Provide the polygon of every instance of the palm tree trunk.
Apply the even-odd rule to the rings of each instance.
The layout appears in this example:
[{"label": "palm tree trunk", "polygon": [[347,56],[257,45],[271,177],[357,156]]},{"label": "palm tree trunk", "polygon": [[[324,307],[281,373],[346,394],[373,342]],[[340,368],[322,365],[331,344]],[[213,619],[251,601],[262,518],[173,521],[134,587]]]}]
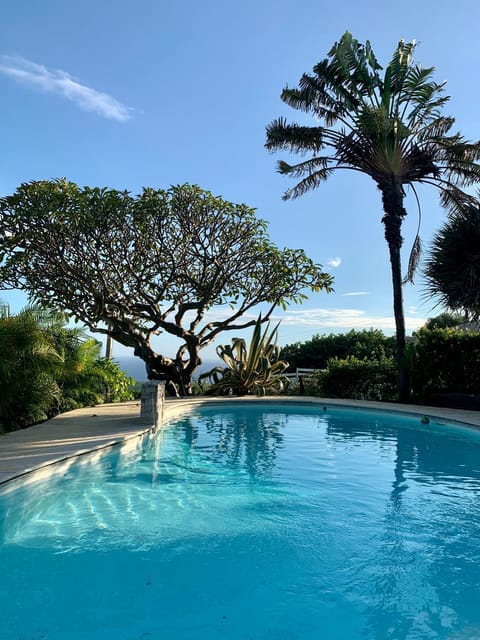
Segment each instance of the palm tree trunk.
[{"label": "palm tree trunk", "polygon": [[405,365],[404,356],[406,341],[406,335],[403,303],[401,260],[401,248],[403,241],[401,234],[401,225],[406,212],[403,206],[404,193],[401,185],[392,177],[392,181],[381,187],[384,213],[382,220],[385,230],[385,238],[388,244],[392,278],[394,314],[396,329],[397,363],[399,379],[399,402],[407,402],[410,398],[410,390],[408,370]]}]

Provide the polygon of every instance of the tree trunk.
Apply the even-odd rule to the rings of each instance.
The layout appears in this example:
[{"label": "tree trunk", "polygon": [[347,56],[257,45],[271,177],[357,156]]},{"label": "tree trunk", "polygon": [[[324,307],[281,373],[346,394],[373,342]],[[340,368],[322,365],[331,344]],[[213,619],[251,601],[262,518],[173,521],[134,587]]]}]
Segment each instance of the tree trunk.
[{"label": "tree trunk", "polygon": [[194,373],[202,363],[202,361],[199,355],[200,347],[198,337],[193,335],[184,336],[187,352],[188,350],[188,359],[185,364],[181,359],[181,355],[179,360],[178,367],[182,374],[180,374],[183,387],[183,395],[191,395],[191,391],[192,377]]},{"label": "tree trunk", "polygon": [[402,277],[401,266],[401,248],[403,241],[401,234],[401,225],[406,212],[403,206],[404,194],[402,186],[393,176],[390,182],[381,186],[384,214],[382,220],[385,230],[385,238],[388,244],[392,278],[393,294],[393,302],[396,331],[397,361],[399,380],[399,402],[408,402],[410,398],[410,389],[408,369],[405,365],[404,357],[406,341],[405,321],[403,307]]},{"label": "tree trunk", "polygon": [[[191,391],[192,376],[202,362],[199,353],[201,348],[197,336],[193,335],[182,336],[185,340],[185,345],[179,350],[175,359],[158,354],[152,349],[149,342],[141,336],[131,333],[118,324],[111,324],[109,333],[121,344],[134,348],[134,355],[145,362],[148,380],[160,380],[166,382],[166,390],[169,395],[183,396],[190,395]],[[184,362],[181,355],[188,350],[188,359]]]}]

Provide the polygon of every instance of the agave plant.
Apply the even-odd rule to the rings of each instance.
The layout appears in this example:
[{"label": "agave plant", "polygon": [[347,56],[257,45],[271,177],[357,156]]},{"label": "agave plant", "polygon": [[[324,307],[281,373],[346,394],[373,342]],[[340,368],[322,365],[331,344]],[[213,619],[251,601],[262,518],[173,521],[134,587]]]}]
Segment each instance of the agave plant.
[{"label": "agave plant", "polygon": [[199,377],[199,381],[208,379],[212,385],[212,391],[222,394],[231,393],[237,395],[244,395],[248,394],[265,395],[267,391],[281,392],[288,384],[288,379],[283,375],[289,364],[279,359],[281,349],[277,344],[278,323],[270,333],[270,322],[262,333],[262,320],[261,315],[256,322],[249,347],[243,338],[233,338],[230,345],[219,345],[216,350],[217,354],[225,363],[226,367],[217,367]]}]

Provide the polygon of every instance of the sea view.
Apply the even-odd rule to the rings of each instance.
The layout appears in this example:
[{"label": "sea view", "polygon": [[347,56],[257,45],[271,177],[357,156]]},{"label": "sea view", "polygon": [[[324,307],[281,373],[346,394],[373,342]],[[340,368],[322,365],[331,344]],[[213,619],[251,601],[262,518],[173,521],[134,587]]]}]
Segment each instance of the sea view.
[{"label": "sea view", "polygon": [[[145,364],[140,358],[129,356],[120,356],[113,358],[120,366],[124,372],[138,382],[143,382],[147,380]],[[207,371],[218,365],[222,365],[222,361],[205,360],[196,372],[194,377],[198,377],[198,375]]]}]

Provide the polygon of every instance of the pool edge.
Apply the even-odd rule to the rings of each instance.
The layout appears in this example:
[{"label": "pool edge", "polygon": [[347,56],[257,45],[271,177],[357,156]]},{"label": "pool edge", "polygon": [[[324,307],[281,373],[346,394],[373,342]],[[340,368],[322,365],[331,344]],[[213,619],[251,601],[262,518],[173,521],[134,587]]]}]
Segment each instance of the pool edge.
[{"label": "pool edge", "polygon": [[[162,425],[146,425],[141,423],[138,401],[85,408],[67,413],[30,428],[0,436],[0,491],[13,481],[33,481],[33,474],[41,472],[45,475],[58,472],[58,466],[78,458],[145,437],[159,429],[168,421],[186,414],[196,407],[210,405],[247,404],[297,404],[366,409],[387,413],[397,413],[438,420],[480,430],[480,412],[425,406],[357,400],[322,398],[307,396],[267,396],[263,397],[222,398],[202,397],[175,399],[167,399],[164,404]],[[76,439],[82,441],[68,450],[62,449],[60,453],[53,446],[59,428],[65,442]],[[28,463],[33,457],[28,453],[40,446],[41,441],[44,448],[42,461]],[[1,463],[14,455],[16,447],[16,466],[5,471]],[[8,451],[9,443],[13,448],[13,454]],[[27,453],[22,456],[22,443]],[[42,441],[38,438],[38,434],[47,438]],[[83,433],[88,424],[88,434]],[[48,450],[48,440],[53,444]],[[97,423],[91,418],[98,418]]]}]

